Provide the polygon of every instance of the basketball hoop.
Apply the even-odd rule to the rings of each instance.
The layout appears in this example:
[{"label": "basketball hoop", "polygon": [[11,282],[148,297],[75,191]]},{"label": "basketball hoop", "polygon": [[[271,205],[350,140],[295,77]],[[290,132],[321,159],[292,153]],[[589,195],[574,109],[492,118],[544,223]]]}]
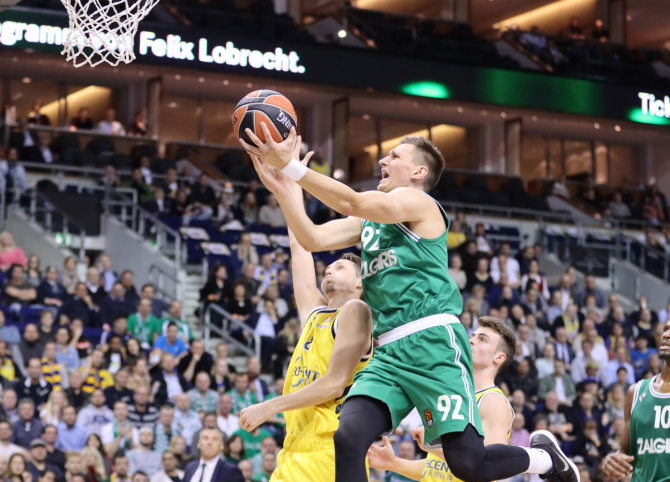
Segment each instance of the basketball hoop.
[{"label": "basketball hoop", "polygon": [[69,29],[63,40],[64,49],[61,53],[66,56],[66,61],[72,61],[75,67],[80,67],[88,64],[92,67],[105,62],[113,66],[117,66],[120,62],[129,63],[135,59],[134,48],[134,39],[139,23],[160,0],[61,0],[67,11],[70,20]]}]

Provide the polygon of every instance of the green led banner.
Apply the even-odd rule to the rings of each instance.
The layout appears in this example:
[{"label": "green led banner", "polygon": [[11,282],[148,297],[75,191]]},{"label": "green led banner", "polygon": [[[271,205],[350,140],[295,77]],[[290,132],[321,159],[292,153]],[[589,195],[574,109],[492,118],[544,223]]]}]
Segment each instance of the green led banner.
[{"label": "green led banner", "polygon": [[[373,50],[321,44],[286,42],[266,37],[230,35],[226,32],[175,26],[168,29],[161,25],[142,22],[135,40],[136,62],[277,78],[301,82],[399,93],[441,100],[465,101],[600,117],[607,117],[663,126],[670,125],[670,82],[642,76],[638,86],[617,85],[613,82],[555,75],[551,73],[461,65],[437,60],[388,54]],[[0,49],[25,49],[58,53],[67,34],[67,16],[22,8],[14,8],[0,13]]]},{"label": "green led banner", "polygon": [[441,99],[445,99],[450,97],[448,89],[445,85],[438,82],[430,81],[419,81],[417,82],[411,82],[402,86],[401,91],[406,94],[417,96]]}]

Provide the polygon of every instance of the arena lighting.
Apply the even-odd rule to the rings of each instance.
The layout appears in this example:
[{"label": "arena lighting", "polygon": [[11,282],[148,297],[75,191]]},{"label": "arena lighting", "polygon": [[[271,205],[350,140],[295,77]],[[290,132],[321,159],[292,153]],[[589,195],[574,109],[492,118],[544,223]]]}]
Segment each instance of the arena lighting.
[{"label": "arena lighting", "polygon": [[[103,87],[91,85],[71,93],[66,96],[65,101],[70,107],[71,110],[75,106],[93,105],[97,103],[102,99],[109,97],[110,93],[110,89]],[[59,108],[61,101],[57,99],[42,106],[41,112],[53,119],[58,117]]]},{"label": "arena lighting", "polygon": [[670,119],[663,117],[651,115],[643,112],[642,108],[638,107],[630,110],[628,115],[628,119],[635,122],[642,123],[658,125],[670,125]]},{"label": "arena lighting", "polygon": [[418,81],[406,84],[400,88],[401,92],[411,95],[432,98],[445,99],[450,97],[450,93],[447,87],[443,84],[432,81]]},{"label": "arena lighting", "polygon": [[337,36],[341,39],[343,39],[347,36],[347,32],[345,29],[341,29],[337,32]]},{"label": "arena lighting", "polygon": [[[431,137],[433,141],[441,144],[446,143],[453,145],[458,142],[462,142],[465,138],[466,134],[466,129],[462,127],[448,124],[431,125],[430,133],[428,129],[423,129],[412,132],[407,132],[400,136],[388,139],[382,141],[381,146],[382,150],[380,154],[385,155],[392,149],[406,136],[416,136]],[[363,147],[363,151],[371,155],[377,155],[378,144],[372,144],[367,146]]]},{"label": "arena lighting", "polygon": [[559,0],[548,4],[525,12],[518,15],[506,18],[492,25],[492,27],[498,30],[516,24],[523,30],[529,29],[533,25],[547,25],[558,18],[563,17],[567,20],[574,15],[578,15],[592,6],[595,8],[596,0]]}]

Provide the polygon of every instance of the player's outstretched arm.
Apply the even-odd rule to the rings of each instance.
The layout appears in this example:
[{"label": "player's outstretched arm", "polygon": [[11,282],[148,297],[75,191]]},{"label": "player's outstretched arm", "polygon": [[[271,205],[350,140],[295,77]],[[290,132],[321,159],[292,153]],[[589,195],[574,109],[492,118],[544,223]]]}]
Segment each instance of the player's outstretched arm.
[{"label": "player's outstretched arm", "polygon": [[[359,193],[339,181],[307,168],[306,173],[298,182],[305,190],[342,215],[367,219],[374,222],[386,224],[419,221],[425,217],[426,212],[436,209],[434,201],[423,193],[411,188],[398,188],[389,193],[374,191]],[[291,162],[297,139],[294,128],[285,141],[278,143],[273,140],[265,123],[260,123],[266,139],[264,144],[250,129],[245,132],[257,146],[252,146],[241,140],[240,141],[252,158],[256,157],[276,169],[282,169]]]},{"label": "player's outstretched arm", "polygon": [[628,455],[630,452],[630,420],[635,391],[636,384],[629,387],[626,397],[624,409],[625,427],[620,443],[621,450],[608,454],[603,461],[602,468],[606,476],[615,479],[621,479],[625,478],[632,473],[633,469],[631,463],[634,459],[633,455]]},{"label": "player's outstretched arm", "polygon": [[[302,188],[292,180],[284,175],[277,169],[262,161],[258,156],[251,154],[252,160],[255,168],[263,185],[274,194],[282,210],[288,226],[293,232],[300,244],[309,251],[316,252],[343,248],[355,245],[360,242],[361,226],[360,219],[352,218],[336,220],[320,225],[315,225],[307,215],[304,206]],[[295,156],[299,156],[300,137],[298,136],[295,148]],[[309,152],[301,162],[306,165],[313,153]]]},{"label": "player's outstretched arm", "polygon": [[368,307],[362,300],[350,300],[342,308],[338,316],[338,325],[337,334],[329,362],[329,367],[327,373],[297,391],[271,399],[246,408],[241,411],[239,424],[241,428],[251,431],[275,414],[304,407],[318,405],[342,396],[356,366],[371,348],[372,317]]},{"label": "player's outstretched arm", "polygon": [[396,456],[387,436],[383,436],[383,446],[372,444],[367,453],[368,460],[370,467],[375,469],[395,472],[408,478],[414,480],[420,480],[422,475],[425,464],[425,459],[413,460],[404,459]]},{"label": "player's outstretched arm", "polygon": [[313,259],[311,253],[305,250],[297,240],[289,228],[289,235],[291,255],[291,267],[293,275],[293,289],[302,328],[304,326],[311,311],[317,307],[326,304],[326,300],[317,287],[315,271]]}]

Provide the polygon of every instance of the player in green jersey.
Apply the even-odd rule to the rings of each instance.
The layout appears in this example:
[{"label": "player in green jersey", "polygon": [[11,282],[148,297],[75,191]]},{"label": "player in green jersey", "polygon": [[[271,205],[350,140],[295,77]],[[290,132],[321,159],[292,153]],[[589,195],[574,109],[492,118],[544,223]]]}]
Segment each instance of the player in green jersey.
[{"label": "player in green jersey", "polygon": [[670,331],[670,320],[665,322],[658,354],[663,361],[661,373],[651,378],[640,381],[629,388],[624,408],[625,426],[620,446],[622,450],[610,454],[605,458],[603,466],[606,475],[614,479],[623,479],[632,473],[631,482],[666,482],[670,481],[670,409]]},{"label": "player in green jersey", "polygon": [[[261,125],[267,142],[263,143],[250,130],[246,131],[256,146],[243,143],[266,187],[275,194],[290,228],[306,249],[315,252],[362,244],[362,279],[365,298],[373,312],[374,332],[379,344],[371,363],[359,372],[341,412],[339,427],[335,435],[337,481],[357,482],[367,480],[365,457],[368,448],[382,433],[392,430],[416,406],[422,416],[427,440],[440,441],[446,460],[456,477],[473,482],[507,478],[523,472],[533,472],[555,481],[579,481],[578,469],[564,456],[554,438],[541,433],[532,438],[532,449],[495,444],[484,447],[480,418],[475,399],[471,355],[466,331],[457,318],[463,309],[460,294],[448,274],[446,242],[449,220],[442,207],[426,193],[435,186],[444,168],[444,159],[436,147],[424,137],[406,137],[380,161],[382,177],[377,191],[358,193],[341,183],[308,169],[295,158],[300,144],[294,130],[283,143],[274,143],[266,126]],[[335,211],[349,217],[316,226],[307,217],[300,192],[290,188],[290,178]]]}]

